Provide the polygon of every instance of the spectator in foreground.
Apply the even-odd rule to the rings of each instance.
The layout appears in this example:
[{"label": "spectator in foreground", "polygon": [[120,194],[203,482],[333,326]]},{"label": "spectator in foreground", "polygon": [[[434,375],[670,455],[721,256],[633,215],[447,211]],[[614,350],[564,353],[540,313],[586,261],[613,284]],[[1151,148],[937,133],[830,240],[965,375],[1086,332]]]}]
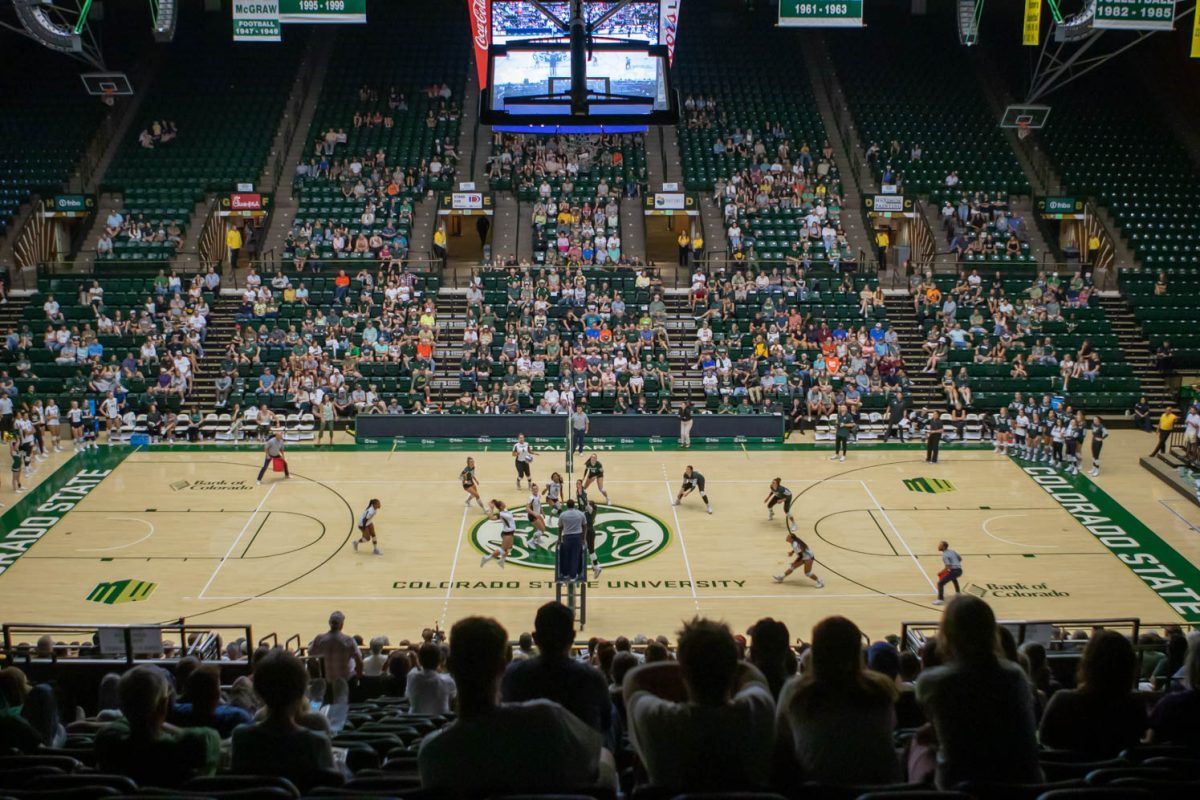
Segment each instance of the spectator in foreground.
[{"label": "spectator in foreground", "polygon": [[354,665],[355,674],[361,678],[363,674],[363,661],[360,649],[356,641],[344,632],[345,616],[341,611],[334,611],[329,617],[329,630],[315,637],[310,646],[310,655],[323,658],[325,679],[332,685],[336,681],[349,679],[350,675],[350,664]]},{"label": "spectator in foreground", "polygon": [[308,685],[308,674],[301,661],[291,652],[276,648],[263,657],[254,668],[254,691],[265,705],[265,714],[255,723],[237,728],[232,735],[232,773],[282,776],[290,780],[303,792],[317,784],[321,772],[333,769],[333,755],[329,737],[301,725],[296,720],[307,708],[305,696]]},{"label": "spectator in foreground", "polygon": [[208,728],[181,729],[165,723],[173,700],[168,674],[158,666],[142,665],[125,672],[120,679],[118,689],[120,709],[124,718],[111,723],[96,735],[94,749],[98,768],[105,772],[127,775],[139,784],[160,787],[176,787],[193,777],[215,774],[219,763],[220,740],[216,731]]},{"label": "spectator in foreground", "polygon": [[613,785],[611,759],[602,749],[602,736],[559,705],[544,699],[520,703],[499,703],[497,699],[509,649],[507,631],[492,618],[468,617],[456,623],[450,631],[449,668],[458,688],[459,712],[456,721],[424,738],[417,758],[423,787],[466,793],[495,793],[507,791],[560,791],[603,783]]},{"label": "spectator in foreground", "polygon": [[518,702],[540,698],[551,700],[563,706],[590,727],[602,733],[607,732],[611,724],[611,702],[603,674],[594,667],[571,658],[571,648],[575,637],[574,613],[560,602],[548,602],[539,608],[535,618],[534,637],[539,653],[535,658],[511,662],[506,671],[501,686],[502,699],[506,702]]},{"label": "spectator in foreground", "polygon": [[1033,692],[1023,670],[1017,664],[999,658],[996,618],[987,603],[972,594],[957,594],[946,606],[937,640],[938,654],[946,663],[923,671],[916,685],[917,697],[934,727],[937,740],[936,785],[945,790],[967,780],[1037,783],[1044,779],[1037,757],[1036,725],[1033,708]]},{"label": "spectator in foreground", "polygon": [[1056,691],[1046,707],[1039,731],[1041,744],[1046,747],[1087,752],[1098,760],[1116,757],[1122,750],[1140,743],[1147,726],[1145,703],[1133,694],[1137,673],[1136,656],[1132,645],[1125,636],[1110,630],[1099,630],[1088,642],[1079,663],[1077,689]]},{"label": "spectator in foreground", "polygon": [[208,727],[216,730],[222,739],[229,738],[237,726],[253,722],[253,716],[246,710],[222,703],[219,670],[214,664],[195,668],[188,676],[184,684],[186,691],[186,701],[175,704],[169,717],[172,723],[184,728]]},{"label": "spectator in foreground", "polygon": [[1149,740],[1156,744],[1170,744],[1187,746],[1193,749],[1200,749],[1200,635],[1193,635],[1190,639],[1184,665],[1184,689],[1166,694],[1155,706],[1149,718],[1150,733]]},{"label": "spectator in foreground", "polygon": [[892,737],[896,716],[893,704],[898,692],[892,679],[863,667],[862,631],[848,619],[836,615],[821,621],[813,629],[809,667],[805,675],[787,684],[779,701],[778,729],[780,750],[793,756],[803,780],[835,784],[886,784],[900,781],[902,777]]},{"label": "spectator in foreground", "polygon": [[8,667],[0,671],[0,752],[12,749],[28,754],[36,752],[42,744],[42,739],[38,732],[22,714],[23,707],[28,690],[28,684],[24,673],[16,667]]},{"label": "spectator in foreground", "polygon": [[795,659],[789,647],[790,635],[787,626],[782,622],[768,617],[760,620],[748,631],[751,641],[749,660],[763,675],[767,682],[773,697],[777,699],[790,673],[795,671]]},{"label": "spectator in foreground", "polygon": [[685,625],[678,637],[677,661],[642,665],[626,674],[623,690],[628,715],[630,741],[639,756],[653,785],[680,790],[696,789],[708,791],[765,786],[768,782],[774,737],[774,702],[765,678],[754,666],[738,660],[738,646],[727,625],[698,617]]},{"label": "spectator in foreground", "polygon": [[439,671],[441,660],[441,646],[426,641],[420,647],[417,654],[419,669],[412,670],[407,674],[405,695],[410,701],[409,714],[444,714],[450,712],[450,703],[456,693],[454,680],[448,675]]}]

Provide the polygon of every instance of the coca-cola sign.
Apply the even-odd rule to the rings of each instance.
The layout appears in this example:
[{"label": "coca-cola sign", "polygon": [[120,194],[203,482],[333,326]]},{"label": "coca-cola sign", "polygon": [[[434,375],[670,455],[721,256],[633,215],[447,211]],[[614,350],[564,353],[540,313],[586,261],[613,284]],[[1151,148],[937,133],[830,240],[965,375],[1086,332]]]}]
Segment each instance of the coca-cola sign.
[{"label": "coca-cola sign", "polygon": [[470,8],[472,29],[479,89],[487,87],[488,65],[488,49],[490,44],[491,8],[491,0],[470,0]]},{"label": "coca-cola sign", "polygon": [[660,43],[668,46],[668,58],[669,64],[673,64],[673,60],[678,30],[680,7],[683,0],[660,0]]}]

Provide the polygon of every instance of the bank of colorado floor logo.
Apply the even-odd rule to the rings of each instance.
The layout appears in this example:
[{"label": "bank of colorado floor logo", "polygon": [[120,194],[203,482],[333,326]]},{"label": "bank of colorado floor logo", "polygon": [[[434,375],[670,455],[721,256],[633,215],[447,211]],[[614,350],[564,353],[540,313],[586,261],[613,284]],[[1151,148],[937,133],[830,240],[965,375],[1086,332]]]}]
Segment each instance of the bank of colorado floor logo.
[{"label": "bank of colorado floor logo", "polygon": [[157,584],[152,582],[133,579],[126,579],[112,582],[104,582],[97,584],[86,599],[91,602],[111,605],[143,601],[153,592]]},{"label": "bank of colorado floor logo", "polygon": [[[611,505],[598,505],[595,523],[596,533],[595,545],[599,562],[604,567],[620,566],[648,558],[665,548],[670,538],[669,530],[663,522],[647,514],[633,509]],[[555,566],[555,548],[558,532],[556,517],[547,518],[547,533],[543,538],[542,547],[534,549],[528,544],[534,530],[523,511],[514,512],[517,523],[517,531],[508,563],[534,568],[550,570]],[[482,553],[489,553],[500,547],[502,526],[499,521],[485,518],[476,523],[470,531],[470,540],[473,546]]]}]

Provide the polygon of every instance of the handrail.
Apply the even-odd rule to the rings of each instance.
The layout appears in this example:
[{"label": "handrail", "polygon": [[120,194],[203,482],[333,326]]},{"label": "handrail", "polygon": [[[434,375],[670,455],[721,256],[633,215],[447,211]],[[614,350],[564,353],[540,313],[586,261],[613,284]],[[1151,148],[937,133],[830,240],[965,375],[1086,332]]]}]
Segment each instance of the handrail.
[{"label": "handrail", "polygon": [[38,277],[48,277],[61,276],[66,277],[123,272],[129,275],[152,275],[161,270],[167,273],[174,272],[180,275],[188,275],[203,274],[211,264],[215,266],[217,262],[200,259],[193,263],[175,263],[171,261],[156,261],[112,259],[94,260],[87,269],[75,261],[52,260],[37,262]]},{"label": "handrail", "polygon": [[[132,665],[142,655],[161,655],[138,650],[134,631],[155,629],[161,632],[178,632],[179,640],[176,652],[183,653],[188,650],[189,632],[195,636],[216,635],[230,631],[241,633],[246,642],[253,642],[252,626],[248,624],[187,624],[185,617],[172,622],[123,625],[82,623],[73,625],[58,623],[3,623],[2,628],[2,647],[0,651],[10,661],[22,655],[28,662],[37,654],[32,645],[27,649],[19,647],[23,642],[14,645],[14,636],[37,638],[42,635],[52,635],[56,633],[74,637],[80,644],[76,646],[81,650],[85,647],[91,650],[99,647],[99,639],[104,631],[119,631],[123,639],[123,655],[116,658],[104,659],[114,661],[123,659],[127,665]],[[57,662],[73,660],[60,658],[54,652],[50,659]]]},{"label": "handrail", "polygon": [[293,650],[292,644],[295,642],[295,646],[294,651],[300,651],[302,648],[302,639],[298,633],[286,638],[284,645],[284,649]]},{"label": "handrail", "polygon": [[1121,266],[1116,263],[1117,236],[1108,226],[1100,211],[1100,204],[1095,197],[1089,196],[1085,203],[1085,235],[1090,239],[1094,233],[1100,240],[1101,244],[1095,264],[1097,269],[1104,269],[1106,274],[1106,285],[1099,288],[1106,289],[1118,289],[1117,276]]}]

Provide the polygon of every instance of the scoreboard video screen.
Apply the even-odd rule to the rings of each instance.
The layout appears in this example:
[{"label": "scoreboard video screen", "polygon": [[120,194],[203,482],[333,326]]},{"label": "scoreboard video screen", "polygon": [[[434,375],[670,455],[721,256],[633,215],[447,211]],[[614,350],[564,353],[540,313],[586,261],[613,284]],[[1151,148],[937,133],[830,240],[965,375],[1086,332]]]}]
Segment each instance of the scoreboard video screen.
[{"label": "scoreboard video screen", "polygon": [[[570,105],[565,95],[571,83],[570,52],[565,49],[510,49],[492,58],[491,110],[513,116],[564,116],[570,114]],[[599,99],[588,108],[590,116],[648,116],[657,111],[667,111],[671,105],[665,76],[667,67],[665,54],[629,47],[606,47],[592,50],[586,64],[588,89],[600,94],[610,93],[635,98],[633,102],[607,104]],[[521,103],[521,99],[534,95],[551,95],[563,92],[562,102]]]},{"label": "scoreboard video screen", "polygon": [[[505,44],[513,41],[530,39],[547,40],[565,39],[564,33],[533,4],[527,0],[494,0],[491,7],[491,44]],[[593,33],[597,40],[632,40],[656,45],[660,43],[660,8],[658,0],[651,2],[631,2],[600,25]],[[586,2],[584,6],[585,17],[589,24],[599,19],[615,5],[611,2]],[[551,0],[542,4],[564,23],[570,16],[569,3],[558,0]]]}]

